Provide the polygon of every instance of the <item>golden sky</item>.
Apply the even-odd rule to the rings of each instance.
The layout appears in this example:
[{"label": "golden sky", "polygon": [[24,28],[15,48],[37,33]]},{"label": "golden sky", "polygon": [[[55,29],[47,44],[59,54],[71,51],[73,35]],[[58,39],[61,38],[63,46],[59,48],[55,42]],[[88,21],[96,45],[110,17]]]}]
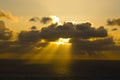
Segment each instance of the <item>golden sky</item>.
[{"label": "golden sky", "polygon": [[[5,11],[9,12],[16,16],[20,19],[19,21],[19,25],[16,22],[14,25],[11,23],[6,23],[9,25],[14,29],[21,29],[25,27],[26,26],[31,26],[28,24],[23,24],[23,20],[24,22],[24,23],[31,17],[41,17],[45,16],[54,15],[60,18],[62,22],[63,21],[75,21],[80,22],[89,21],[93,23],[93,26],[97,26],[106,25],[106,20],[109,18],[114,18],[119,17],[120,12],[119,7],[120,0],[0,0],[0,9],[4,10]],[[20,27],[15,28],[17,27],[14,26],[18,26]]]},{"label": "golden sky", "polygon": [[[1,56],[0,57],[9,57],[14,56],[16,57],[16,54],[11,55],[7,53],[11,52],[16,53],[25,53],[26,50],[28,54],[30,50],[31,55],[25,54],[22,55],[22,58],[27,57],[25,56],[35,59],[46,56],[45,59],[52,60],[50,59],[58,57],[65,58],[61,55],[65,53],[66,53],[68,60],[72,56],[71,53],[79,53],[87,55],[87,56],[102,53],[104,56],[103,55],[101,59],[107,59],[109,53],[111,59],[119,59],[119,54],[120,44],[120,33],[119,29],[120,23],[120,4],[119,6],[120,0],[0,0],[0,30],[2,37],[0,35],[0,43],[3,45],[0,45],[1,49],[0,51],[4,53],[6,53]],[[20,33],[14,34],[14,31],[21,31]],[[16,40],[12,41],[15,35],[16,39]],[[34,56],[33,55],[34,53],[38,53]],[[13,30],[14,35],[11,34]],[[83,55],[85,59],[88,58]],[[46,53],[50,52],[49,53],[51,54],[44,54]],[[63,53],[59,55],[57,53]],[[75,21],[77,23],[72,23]],[[94,57],[97,58],[98,60],[99,54],[98,57]],[[69,22],[64,22],[64,21],[68,21]],[[26,44],[26,43],[30,43],[31,44]],[[115,52],[115,55],[112,54]],[[59,25],[57,24],[61,24],[61,26]],[[37,25],[37,30],[36,28]],[[20,42],[21,44],[18,43]],[[21,54],[20,57],[21,59]]]}]

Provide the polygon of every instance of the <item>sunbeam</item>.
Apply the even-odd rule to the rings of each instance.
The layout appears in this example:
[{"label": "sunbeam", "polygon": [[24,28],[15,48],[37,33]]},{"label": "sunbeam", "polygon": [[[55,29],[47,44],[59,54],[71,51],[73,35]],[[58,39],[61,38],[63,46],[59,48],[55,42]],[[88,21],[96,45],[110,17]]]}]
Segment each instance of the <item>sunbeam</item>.
[{"label": "sunbeam", "polygon": [[[64,40],[64,44],[59,44],[59,45],[55,43],[57,42],[51,42],[44,48],[37,52],[38,53],[33,54],[33,56],[31,56],[31,57],[27,63],[31,63],[29,64],[34,63],[49,63],[53,61],[53,62],[57,60],[59,64],[59,61],[67,63],[67,61],[69,61],[71,57],[71,50],[70,52],[71,48],[71,43],[68,43],[69,39],[63,39]],[[60,39],[61,42],[63,40],[61,39]]]},{"label": "sunbeam", "polygon": [[70,44],[69,43],[70,38],[60,38],[55,42],[54,43],[58,45],[64,44],[62,45],[66,44]]}]

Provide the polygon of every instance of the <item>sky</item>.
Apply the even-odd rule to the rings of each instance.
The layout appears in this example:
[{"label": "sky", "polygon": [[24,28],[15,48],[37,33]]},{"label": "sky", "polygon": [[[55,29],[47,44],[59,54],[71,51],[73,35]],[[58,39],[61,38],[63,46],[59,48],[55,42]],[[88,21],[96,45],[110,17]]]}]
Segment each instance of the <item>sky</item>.
[{"label": "sky", "polygon": [[[63,59],[62,57],[69,59],[74,55],[71,54],[79,55],[83,55],[85,59],[89,56],[89,58],[90,58],[92,54],[92,58],[99,59],[114,59],[112,60],[120,59],[120,54],[119,56],[120,50],[120,30],[119,32],[120,26],[120,12],[119,7],[120,0],[66,0],[0,0],[0,53],[4,53],[5,54],[0,54],[0,58],[8,57],[9,58],[19,58],[25,58],[23,57],[34,59],[44,58],[43,60],[49,61],[53,59],[59,58]],[[13,55],[9,54],[7,53],[12,53]],[[45,54],[45,53],[49,53],[50,54]],[[36,55],[33,54],[36,53]],[[76,23],[73,22],[75,21]],[[32,54],[27,54],[30,53]]]},{"label": "sky", "polygon": [[[13,72],[17,73],[20,69],[25,75],[25,71],[21,69],[25,69],[29,72],[29,68],[33,72],[38,72],[34,75],[38,77],[39,71],[42,78],[50,73],[52,73],[61,79],[63,75],[65,79],[68,79],[76,76],[76,72],[78,77],[79,75],[77,70],[79,66],[79,61],[82,61],[81,67],[83,63],[82,70],[84,67],[84,60],[89,61],[94,60],[92,65],[87,64],[87,66],[85,61],[85,68],[83,71],[87,71],[87,76],[89,70],[93,73],[95,67],[98,67],[95,69],[100,69],[98,66],[97,60],[100,60],[104,67],[100,68],[102,69],[107,68],[105,64],[106,61],[110,60],[109,66],[114,60],[120,61],[120,0],[0,0],[0,53],[1,69],[4,74],[1,75],[6,75],[5,71],[8,71],[7,74]],[[93,71],[92,69],[85,70],[88,67],[93,67]],[[40,71],[38,68],[39,66],[33,64],[40,64]],[[92,66],[94,62],[97,63],[94,67]],[[16,75],[22,78],[25,76],[20,75]],[[11,69],[15,67],[15,71]],[[108,68],[110,69],[112,68],[114,69],[115,67]],[[116,63],[112,66],[116,66]],[[45,69],[41,69],[44,67],[45,65]],[[97,78],[98,75],[94,76]],[[113,72],[110,70],[111,74]],[[102,76],[103,74],[105,72],[102,72]],[[32,74],[33,79],[34,74]],[[9,76],[14,75],[10,74]],[[84,76],[84,74],[81,75]],[[53,77],[54,76],[48,76]]]},{"label": "sky", "polygon": [[[14,29],[20,29],[24,28],[26,26],[31,26],[27,24],[26,25],[21,21],[25,21],[24,22],[31,17],[42,17],[52,15],[59,17],[61,21],[71,21],[82,22],[89,21],[93,23],[93,26],[97,26],[106,25],[106,20],[109,18],[114,18],[119,17],[120,12],[119,7],[120,0],[87,0],[0,0],[0,9],[4,10],[5,11],[9,12],[15,16],[17,16],[19,19],[19,23],[11,24],[13,23],[7,23],[9,27],[9,25]],[[16,26],[20,26],[18,28],[14,27]],[[22,27],[23,25],[24,27]]]}]

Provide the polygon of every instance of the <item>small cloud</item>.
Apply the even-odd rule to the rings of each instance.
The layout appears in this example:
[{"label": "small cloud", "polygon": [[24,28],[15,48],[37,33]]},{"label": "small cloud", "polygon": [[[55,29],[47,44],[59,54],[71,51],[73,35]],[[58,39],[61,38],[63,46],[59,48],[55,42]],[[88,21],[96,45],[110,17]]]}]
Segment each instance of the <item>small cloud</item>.
[{"label": "small cloud", "polygon": [[119,30],[117,28],[113,28],[112,31],[114,31]]},{"label": "small cloud", "polygon": [[34,17],[29,20],[29,21],[36,22],[40,21],[40,18],[38,17]]},{"label": "small cloud", "polygon": [[48,16],[46,17],[41,17],[43,18],[35,17],[32,18],[28,21],[36,22],[40,22],[44,24],[54,24],[59,23],[59,19],[60,20],[58,17],[54,16]]},{"label": "small cloud", "polygon": [[107,25],[112,26],[116,25],[120,26],[120,18],[116,18],[118,19],[111,19],[113,20],[109,19],[107,21]]},{"label": "small cloud", "polygon": [[41,20],[41,21],[43,24],[47,24],[48,22],[52,22],[53,19],[50,17],[43,17]]}]

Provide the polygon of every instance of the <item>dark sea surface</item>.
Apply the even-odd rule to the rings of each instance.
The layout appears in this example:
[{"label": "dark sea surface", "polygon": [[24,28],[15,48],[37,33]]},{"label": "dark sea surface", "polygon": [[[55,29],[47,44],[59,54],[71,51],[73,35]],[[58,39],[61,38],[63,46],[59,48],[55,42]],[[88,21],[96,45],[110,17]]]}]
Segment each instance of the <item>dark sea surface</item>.
[{"label": "dark sea surface", "polygon": [[116,60],[115,61],[111,60],[112,61],[108,60],[72,60],[71,62],[67,63],[61,62],[57,60],[53,60],[52,62],[44,64],[45,63],[35,64],[25,64],[23,63],[27,60],[21,60],[5,59],[1,59],[0,62],[0,80],[120,80],[120,61]]}]

